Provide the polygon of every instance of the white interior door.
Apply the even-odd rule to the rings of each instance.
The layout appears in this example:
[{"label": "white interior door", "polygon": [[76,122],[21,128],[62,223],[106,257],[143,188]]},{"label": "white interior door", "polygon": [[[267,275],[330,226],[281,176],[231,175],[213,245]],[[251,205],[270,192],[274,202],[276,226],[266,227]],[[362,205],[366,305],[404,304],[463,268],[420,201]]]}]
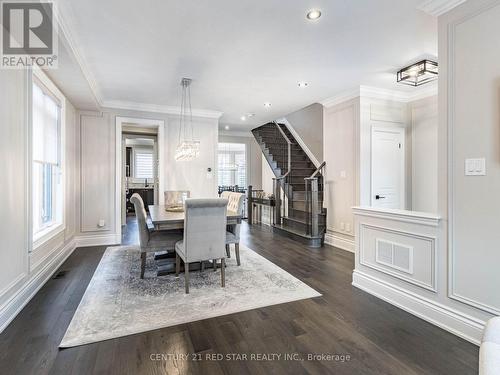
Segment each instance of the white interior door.
[{"label": "white interior door", "polygon": [[371,198],[371,205],[375,207],[401,209],[405,209],[405,153],[404,149],[405,132],[404,128],[398,127],[372,127],[372,164],[371,177],[372,181]]}]

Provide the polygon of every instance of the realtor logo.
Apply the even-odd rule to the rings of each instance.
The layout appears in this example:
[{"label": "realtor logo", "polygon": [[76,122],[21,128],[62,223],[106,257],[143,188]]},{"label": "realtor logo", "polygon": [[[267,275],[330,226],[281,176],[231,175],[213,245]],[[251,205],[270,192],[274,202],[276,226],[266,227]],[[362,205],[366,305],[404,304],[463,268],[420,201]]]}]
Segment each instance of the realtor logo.
[{"label": "realtor logo", "polygon": [[2,68],[24,68],[30,66],[37,65],[44,68],[55,68],[57,61],[57,41],[55,29],[53,2],[23,2],[1,1],[2,39],[2,49],[1,64]]}]

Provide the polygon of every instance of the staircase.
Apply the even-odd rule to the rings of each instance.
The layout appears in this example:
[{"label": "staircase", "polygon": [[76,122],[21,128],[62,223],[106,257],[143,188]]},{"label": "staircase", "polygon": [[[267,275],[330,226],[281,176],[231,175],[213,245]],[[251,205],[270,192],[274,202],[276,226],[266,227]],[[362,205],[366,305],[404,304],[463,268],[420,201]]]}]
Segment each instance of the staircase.
[{"label": "staircase", "polygon": [[319,247],[323,245],[326,228],[326,211],[323,207],[323,177],[321,173],[324,163],[317,169],[285,125],[272,122],[251,130],[254,136],[260,146],[264,156],[274,173],[273,186],[274,195],[276,199],[275,215],[273,229],[276,231],[298,240],[312,247]]}]

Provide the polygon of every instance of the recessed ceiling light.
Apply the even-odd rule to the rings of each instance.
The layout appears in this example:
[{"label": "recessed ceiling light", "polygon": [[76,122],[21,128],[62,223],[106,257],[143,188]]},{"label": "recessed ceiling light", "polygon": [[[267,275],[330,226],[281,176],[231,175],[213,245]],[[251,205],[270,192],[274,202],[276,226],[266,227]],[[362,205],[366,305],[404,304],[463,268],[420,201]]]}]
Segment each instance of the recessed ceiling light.
[{"label": "recessed ceiling light", "polygon": [[229,130],[230,128],[227,124],[224,128],[225,130]]},{"label": "recessed ceiling light", "polygon": [[267,108],[271,107],[271,103],[269,102],[265,102],[264,105],[264,107],[268,107]]},{"label": "recessed ceiling light", "polygon": [[308,83],[303,81],[302,82],[298,82],[298,87],[303,88],[307,87],[308,85]]},{"label": "recessed ceiling light", "polygon": [[321,11],[317,9],[312,9],[307,13],[306,18],[310,20],[315,20],[321,17]]},{"label": "recessed ceiling light", "polygon": [[241,116],[241,120],[244,121],[246,120],[246,116]]},{"label": "recessed ceiling light", "polygon": [[248,118],[251,118],[255,116],[255,113],[249,113],[245,116]]}]

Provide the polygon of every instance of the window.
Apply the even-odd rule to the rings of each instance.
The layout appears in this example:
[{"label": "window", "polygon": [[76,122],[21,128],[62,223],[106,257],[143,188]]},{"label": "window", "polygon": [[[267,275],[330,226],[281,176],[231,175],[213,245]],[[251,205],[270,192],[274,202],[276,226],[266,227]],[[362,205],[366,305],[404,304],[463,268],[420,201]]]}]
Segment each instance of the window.
[{"label": "window", "polygon": [[247,187],[246,168],[246,145],[238,143],[218,143],[218,186],[232,186],[237,185],[240,187]]},{"label": "window", "polygon": [[137,149],[135,152],[135,166],[134,164],[135,177],[144,179],[149,178],[153,178],[154,176],[153,153],[153,149]]},{"label": "window", "polygon": [[32,170],[32,213],[33,237],[35,241],[44,234],[62,223],[62,210],[63,202],[61,156],[61,107],[59,102],[40,80],[34,76],[32,90],[32,157],[33,161]]}]

